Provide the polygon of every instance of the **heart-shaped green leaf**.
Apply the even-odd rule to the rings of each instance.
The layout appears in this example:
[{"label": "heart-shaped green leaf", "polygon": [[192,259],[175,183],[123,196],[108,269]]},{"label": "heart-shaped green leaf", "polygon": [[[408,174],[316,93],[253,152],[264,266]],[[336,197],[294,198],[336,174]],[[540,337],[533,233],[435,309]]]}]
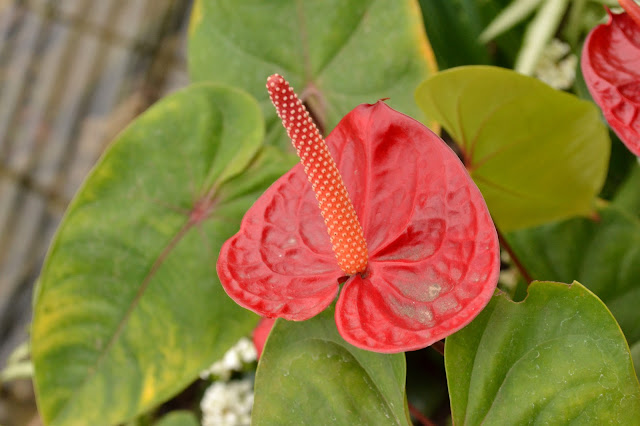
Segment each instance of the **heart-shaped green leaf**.
[{"label": "heart-shaped green leaf", "polygon": [[172,396],[197,377],[199,371],[217,359],[242,336],[249,333],[258,318],[235,304],[222,290],[215,271],[216,257],[222,243],[238,230],[241,216],[261,192],[286,169],[275,149],[258,152],[263,136],[263,123],[258,103],[242,91],[202,84],[174,94],[147,111],[119,136],[91,173],[68,210],[49,251],[37,291],[32,332],[32,352],[40,413],[47,424],[113,424],[122,422]]},{"label": "heart-shaped green leaf", "polygon": [[417,101],[426,114],[441,123],[461,148],[465,163],[472,177],[482,192],[496,223],[504,231],[531,226],[575,215],[588,215],[593,209],[593,199],[602,186],[605,178],[610,150],[610,141],[605,127],[595,106],[572,95],[555,90],[540,81],[505,69],[483,66],[468,66],[441,72],[425,81],[416,92]]},{"label": "heart-shaped green leaf", "polygon": [[529,295],[522,303],[516,303],[506,298],[504,294],[496,295],[485,309],[469,326],[446,339],[445,360],[451,400],[453,423],[461,425],[501,424],[635,424],[640,417],[640,388],[632,366],[629,349],[615,320],[602,302],[579,283],[575,282],[571,285],[547,282],[534,282],[529,288]]},{"label": "heart-shaped green leaf", "polygon": [[259,362],[255,386],[255,401],[252,414],[252,425],[336,424],[343,425],[410,425],[405,407],[405,382],[406,368],[404,354],[380,354],[359,349],[345,342],[337,331],[334,318],[334,306],[311,319],[303,322],[287,322],[279,318],[270,334]]},{"label": "heart-shaped green leaf", "polygon": [[390,107],[414,117],[422,116],[411,95],[416,86],[436,69],[435,61],[423,29],[420,11],[415,0],[384,1],[368,0],[349,1],[333,0],[307,2],[292,0],[277,1],[249,0],[196,0],[192,14],[188,55],[190,76],[193,81],[212,81],[244,88],[261,102],[267,123],[267,140],[291,151],[290,143],[269,101],[265,88],[266,78],[273,73],[283,74],[310,108],[324,135],[328,133],[344,115],[360,103],[373,103],[381,98],[389,98]]},{"label": "heart-shaped green leaf", "polygon": [[563,281],[578,280],[586,286],[605,302],[620,325],[630,344],[640,341],[640,257],[640,221],[632,215],[612,207],[601,209],[599,219],[574,218],[566,221],[511,233],[508,237],[508,241],[531,276],[536,279]]}]

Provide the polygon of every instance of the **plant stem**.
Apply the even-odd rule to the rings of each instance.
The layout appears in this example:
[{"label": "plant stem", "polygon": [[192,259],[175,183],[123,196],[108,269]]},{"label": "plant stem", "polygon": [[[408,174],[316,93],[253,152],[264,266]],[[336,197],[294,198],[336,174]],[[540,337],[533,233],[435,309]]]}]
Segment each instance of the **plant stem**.
[{"label": "plant stem", "polygon": [[578,42],[581,28],[582,20],[584,16],[584,11],[586,4],[586,0],[574,0],[571,5],[569,11],[567,22],[565,29],[565,35],[567,40],[574,49]]},{"label": "plant stem", "polygon": [[421,425],[426,426],[435,426],[435,423],[433,422],[420,412],[414,405],[409,402],[408,403],[408,407],[411,414]]},{"label": "plant stem", "polygon": [[533,280],[531,276],[520,261],[518,257],[513,250],[499,229],[496,226],[496,229],[500,245],[506,250],[514,264],[520,273],[527,283],[527,287]]},{"label": "plant stem", "polygon": [[431,348],[442,355],[444,355],[444,343],[441,339],[440,341],[434,342],[431,346]]}]

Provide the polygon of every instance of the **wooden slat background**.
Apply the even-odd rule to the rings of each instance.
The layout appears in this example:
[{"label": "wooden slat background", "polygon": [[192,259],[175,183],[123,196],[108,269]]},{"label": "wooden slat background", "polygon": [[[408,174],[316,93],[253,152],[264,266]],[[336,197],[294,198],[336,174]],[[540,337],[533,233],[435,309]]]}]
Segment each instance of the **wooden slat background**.
[{"label": "wooden slat background", "polygon": [[[26,340],[31,314],[31,295],[48,245],[67,204],[109,141],[137,115],[162,96],[187,84],[185,42],[191,0],[0,0],[0,369],[4,367],[7,357],[16,346]],[[9,425],[16,420],[10,419],[0,399],[0,424]]]}]

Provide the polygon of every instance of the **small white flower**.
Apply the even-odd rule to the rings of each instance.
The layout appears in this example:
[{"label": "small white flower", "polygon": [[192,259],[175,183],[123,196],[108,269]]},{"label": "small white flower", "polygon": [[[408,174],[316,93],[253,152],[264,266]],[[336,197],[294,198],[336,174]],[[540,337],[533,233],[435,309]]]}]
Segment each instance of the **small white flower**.
[{"label": "small white flower", "polygon": [[223,380],[227,380],[230,378],[232,371],[241,371],[244,363],[249,363],[255,361],[257,357],[256,351],[252,341],[247,338],[241,338],[238,343],[226,352],[222,359],[216,362],[210,367],[199,374],[201,378],[206,379],[212,375],[218,376]]},{"label": "small white flower", "polygon": [[534,71],[534,76],[552,87],[562,90],[570,88],[575,79],[578,58],[574,54],[570,53],[570,46],[567,44],[557,39],[553,39],[546,48],[539,60]]},{"label": "small white flower", "polygon": [[252,381],[248,379],[226,382],[214,382],[206,391],[201,401],[202,419],[202,426],[242,426],[249,425],[251,419],[250,415],[253,404],[253,385]]},{"label": "small white flower", "polygon": [[511,258],[507,252],[503,251],[500,255],[502,263],[508,264],[508,268],[500,271],[499,276],[499,281],[507,287],[511,289],[515,289],[519,277],[519,273],[516,267],[512,264]]}]

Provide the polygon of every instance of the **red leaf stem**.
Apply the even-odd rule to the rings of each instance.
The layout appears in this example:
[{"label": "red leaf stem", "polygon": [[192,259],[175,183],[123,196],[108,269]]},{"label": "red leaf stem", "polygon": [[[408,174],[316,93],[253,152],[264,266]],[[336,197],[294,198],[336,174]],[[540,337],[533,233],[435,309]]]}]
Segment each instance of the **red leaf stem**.
[{"label": "red leaf stem", "polygon": [[435,426],[435,423],[433,422],[429,419],[417,409],[414,405],[409,402],[408,403],[408,407],[411,414],[422,426]]},{"label": "red leaf stem", "polygon": [[500,244],[502,247],[509,255],[512,261],[528,285],[533,281],[533,279],[519,259],[516,253],[515,253],[510,245],[498,228],[496,228]]}]

